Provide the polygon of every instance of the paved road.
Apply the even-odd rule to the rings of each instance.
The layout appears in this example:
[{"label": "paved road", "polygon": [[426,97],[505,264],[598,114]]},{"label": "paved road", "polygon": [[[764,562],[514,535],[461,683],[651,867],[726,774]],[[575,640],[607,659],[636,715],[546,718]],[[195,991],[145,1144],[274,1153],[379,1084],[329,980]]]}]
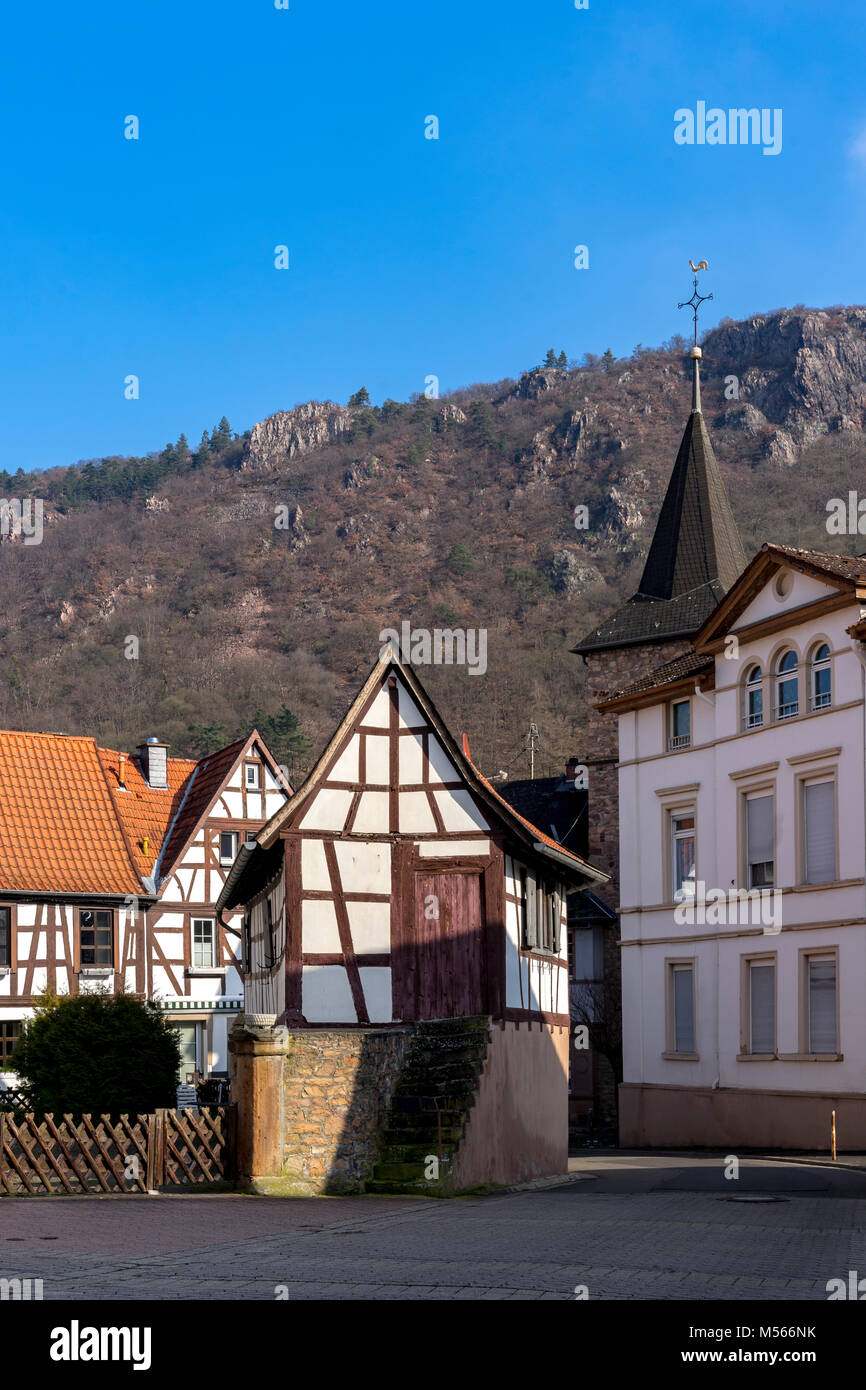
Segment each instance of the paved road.
[{"label": "paved road", "polygon": [[388,1198],[272,1199],[233,1196],[18,1199],[0,1200],[0,1277],[43,1278],[45,1299],[199,1299],[272,1300],[280,1294],[291,1299],[570,1300],[583,1284],[590,1299],[826,1300],[826,1281],[857,1269],[866,1277],[866,1161],[745,1159],[736,1180],[725,1179],[723,1157],[590,1153],[569,1165],[580,1180],[542,1190],[449,1201]]}]

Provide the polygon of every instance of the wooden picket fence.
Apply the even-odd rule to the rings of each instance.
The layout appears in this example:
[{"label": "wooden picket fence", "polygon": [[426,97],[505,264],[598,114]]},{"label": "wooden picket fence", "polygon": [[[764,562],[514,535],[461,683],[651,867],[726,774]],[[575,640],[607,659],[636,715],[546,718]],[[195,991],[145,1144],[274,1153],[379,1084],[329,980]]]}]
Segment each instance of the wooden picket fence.
[{"label": "wooden picket fence", "polygon": [[77,1121],[67,1114],[56,1121],[52,1113],[41,1116],[0,1111],[0,1194],[16,1195],[141,1194],[169,1185],[199,1185],[230,1181],[234,1178],[235,1136],[235,1105],[203,1109],[161,1110],[145,1115],[118,1117],[83,1115]]}]

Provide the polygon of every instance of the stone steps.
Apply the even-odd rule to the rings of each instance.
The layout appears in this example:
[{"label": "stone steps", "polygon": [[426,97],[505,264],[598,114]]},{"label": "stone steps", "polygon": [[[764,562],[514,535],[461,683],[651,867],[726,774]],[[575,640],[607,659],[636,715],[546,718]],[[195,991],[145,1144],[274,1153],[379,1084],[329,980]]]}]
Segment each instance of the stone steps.
[{"label": "stone steps", "polygon": [[[375,1193],[399,1193],[441,1197],[453,1193],[453,1165],[483,1070],[490,1038],[490,1019],[482,1018],[433,1020],[417,1025],[403,1062],[380,1139],[378,1160],[364,1190]],[[424,1176],[432,1158],[438,1158],[438,1176],[430,1179]]]}]

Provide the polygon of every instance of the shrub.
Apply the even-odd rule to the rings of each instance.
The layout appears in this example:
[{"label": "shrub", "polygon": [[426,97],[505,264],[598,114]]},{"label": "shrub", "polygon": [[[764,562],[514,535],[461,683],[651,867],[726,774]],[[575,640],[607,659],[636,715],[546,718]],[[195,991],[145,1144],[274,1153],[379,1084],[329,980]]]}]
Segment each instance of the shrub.
[{"label": "shrub", "polygon": [[28,1109],[39,1113],[143,1114],[175,1103],[180,1054],[177,1035],[156,1005],[130,994],[115,994],[80,994],[61,997],[45,995],[37,1006],[34,1018],[26,1022],[11,1058],[11,1067],[18,1075]]}]

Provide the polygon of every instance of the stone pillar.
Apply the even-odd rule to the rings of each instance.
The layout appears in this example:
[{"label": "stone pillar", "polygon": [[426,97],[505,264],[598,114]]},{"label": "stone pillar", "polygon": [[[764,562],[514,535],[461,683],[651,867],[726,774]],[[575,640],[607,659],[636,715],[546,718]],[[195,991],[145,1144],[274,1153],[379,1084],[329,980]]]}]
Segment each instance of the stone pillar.
[{"label": "stone pillar", "polygon": [[247,1190],[264,1193],[280,1190],[284,1159],[284,1117],[283,1088],[285,1061],[289,1050],[289,1038],[285,1029],[257,1028],[238,1022],[230,1033],[228,1045],[236,1068],[231,1092],[237,1104],[237,1184]]}]

